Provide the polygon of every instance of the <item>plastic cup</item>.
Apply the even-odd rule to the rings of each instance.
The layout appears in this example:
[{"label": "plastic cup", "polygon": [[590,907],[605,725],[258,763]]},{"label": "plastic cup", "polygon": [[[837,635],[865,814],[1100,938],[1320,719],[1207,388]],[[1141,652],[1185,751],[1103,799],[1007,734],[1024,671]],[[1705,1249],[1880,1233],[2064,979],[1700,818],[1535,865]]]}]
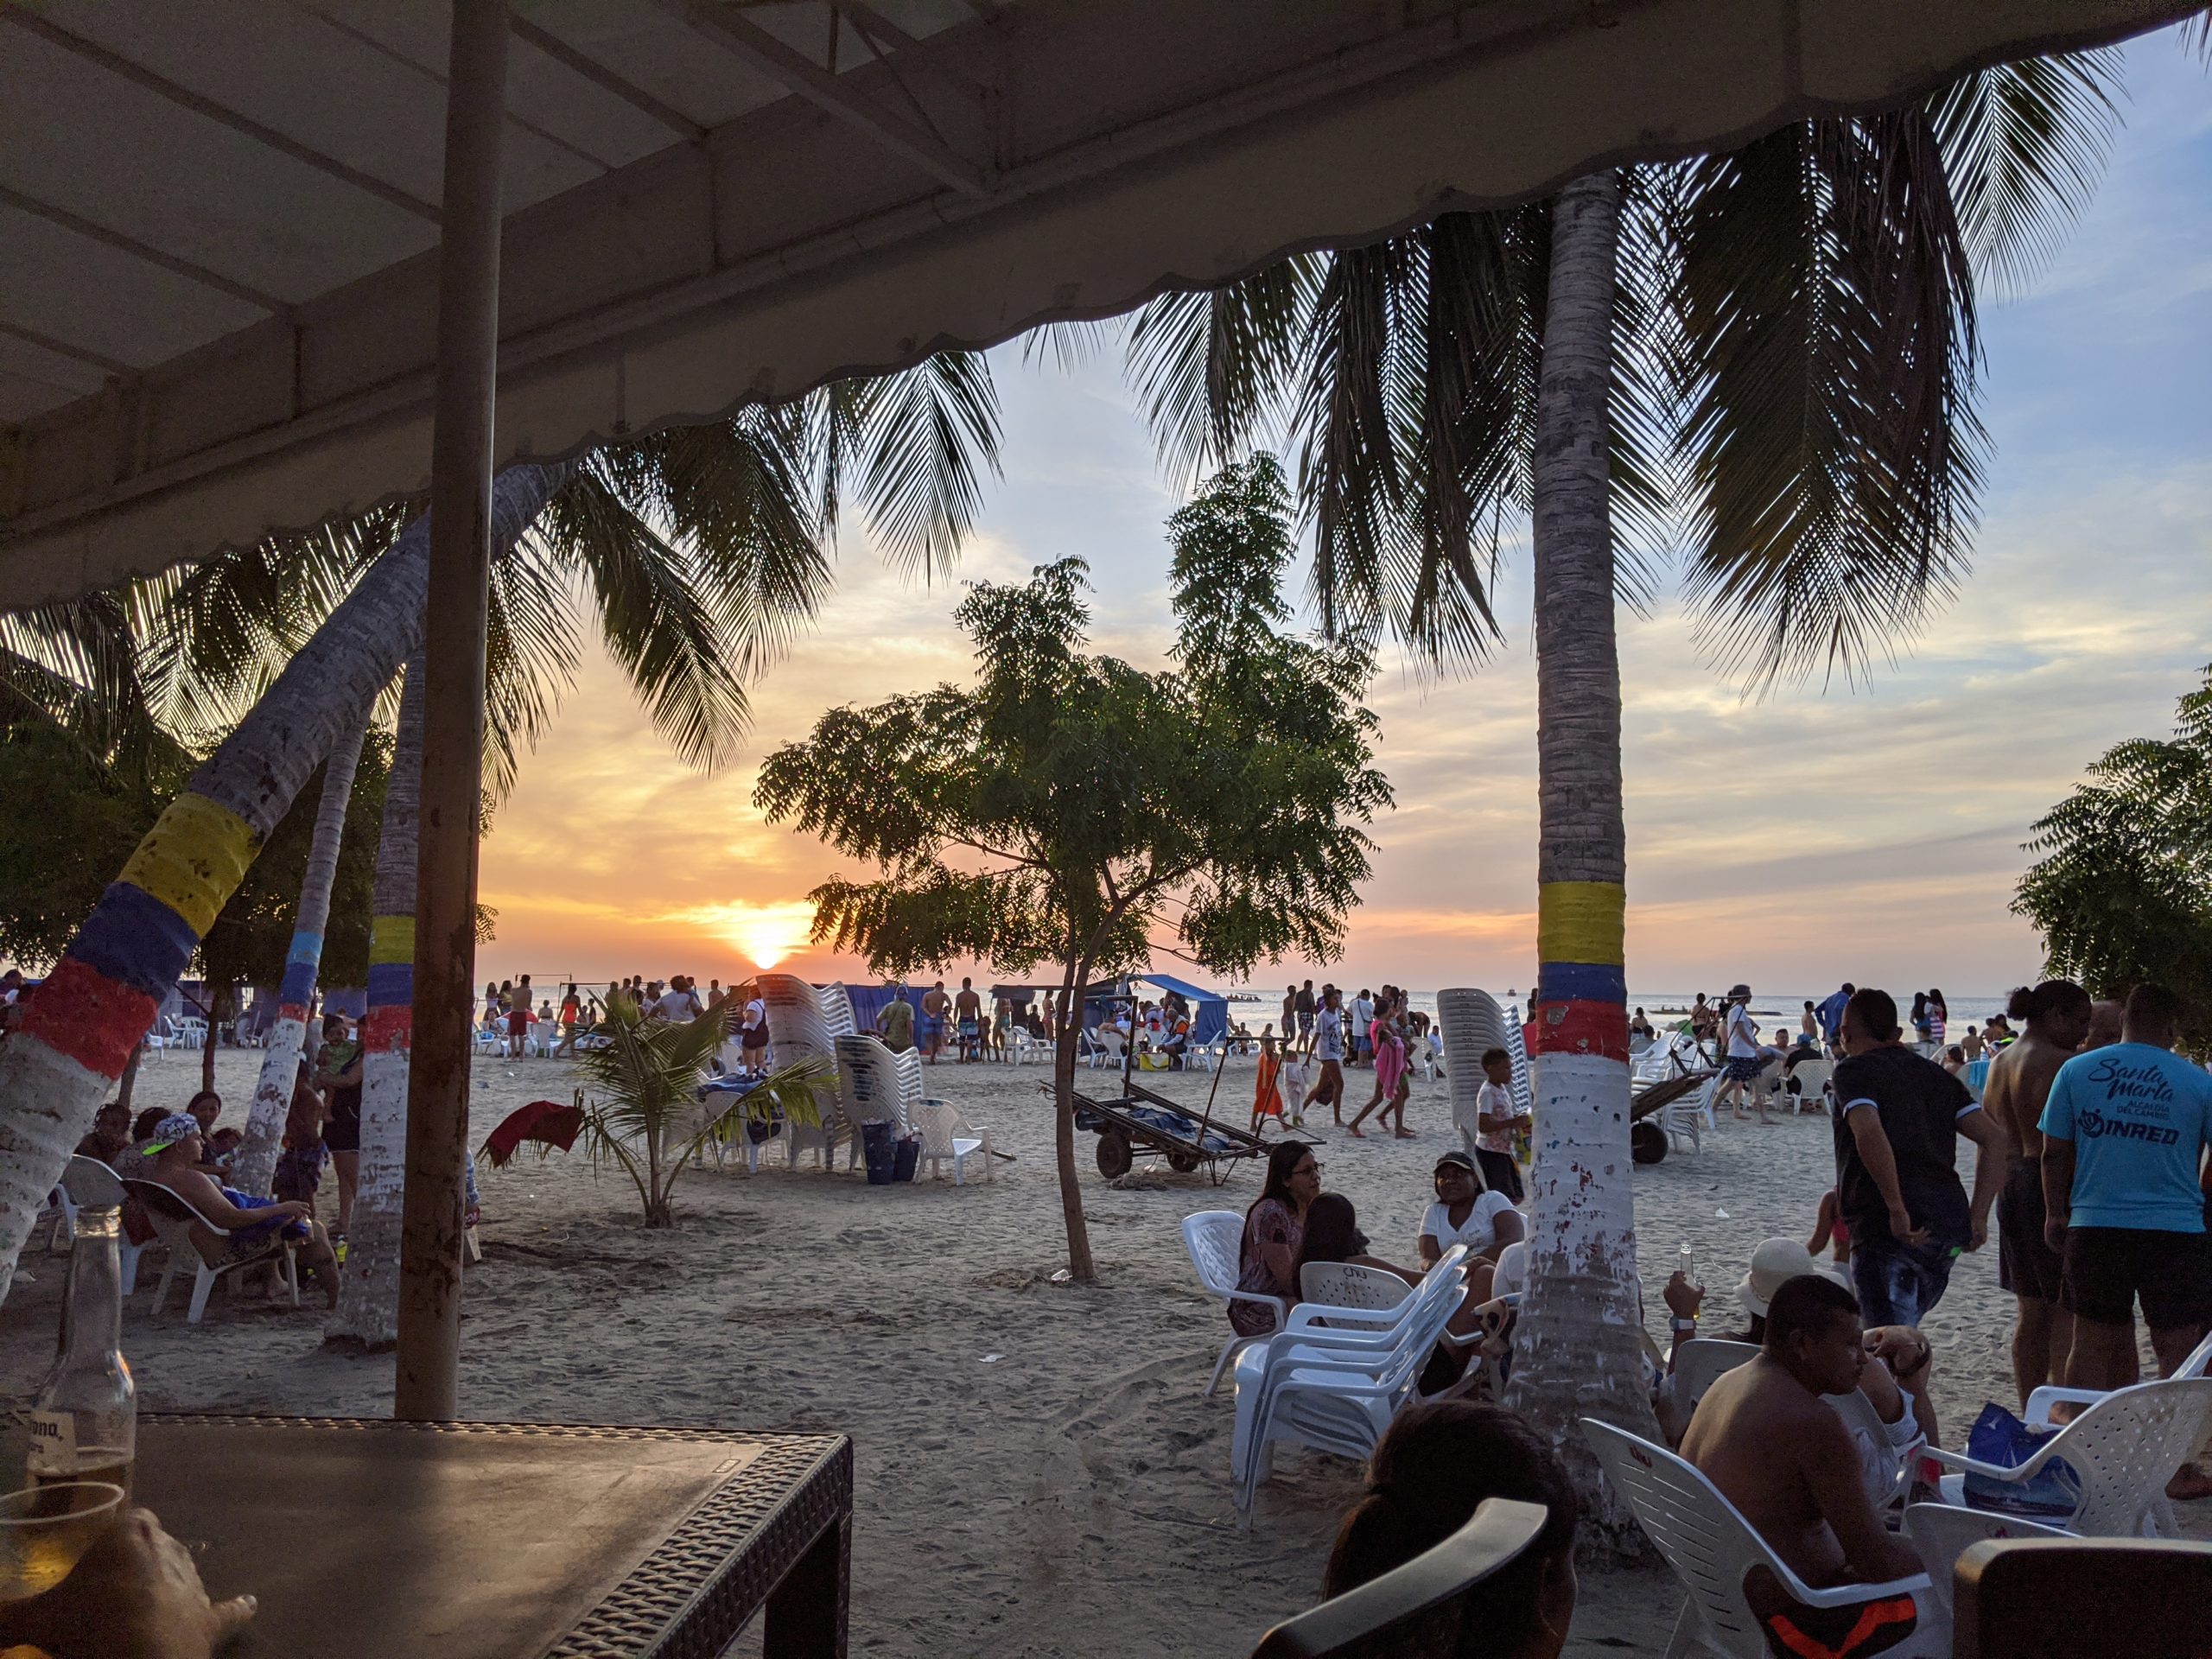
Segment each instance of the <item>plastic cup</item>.
[{"label": "plastic cup", "polygon": [[102,1482],[64,1481],[34,1486],[0,1496],[0,1601],[39,1594],[60,1583],[118,1515],[125,1495],[122,1487]]}]

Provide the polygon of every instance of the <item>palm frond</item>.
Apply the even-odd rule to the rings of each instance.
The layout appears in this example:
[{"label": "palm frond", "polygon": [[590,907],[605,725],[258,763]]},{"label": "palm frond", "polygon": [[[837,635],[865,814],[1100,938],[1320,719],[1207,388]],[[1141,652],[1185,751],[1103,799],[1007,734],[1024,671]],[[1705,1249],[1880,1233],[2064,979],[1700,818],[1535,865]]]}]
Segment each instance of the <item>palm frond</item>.
[{"label": "palm frond", "polygon": [[1032,329],[1022,337],[1021,348],[1023,364],[1029,366],[1049,354],[1061,372],[1071,372],[1085,365],[1103,351],[1111,337],[1116,324],[1103,321],[1072,321],[1044,324]]},{"label": "palm frond", "polygon": [[830,388],[827,397],[835,415],[822,423],[836,466],[823,470],[825,499],[850,476],[874,537],[893,566],[929,580],[948,574],[982,507],[983,474],[999,476],[1000,409],[987,358],[981,353],[946,350],[902,372]]},{"label": "palm frond", "polygon": [[587,461],[556,494],[530,534],[563,558],[580,565],[595,604],[601,636],[610,655],[625,670],[657,731],[687,763],[714,768],[734,758],[750,713],[741,671],[700,583],[696,558],[664,539],[620,493],[617,459],[601,454]]},{"label": "palm frond", "polygon": [[1236,461],[1292,407],[1299,383],[1299,348],[1311,329],[1311,315],[1329,263],[1318,255],[1291,257],[1222,289],[1165,294],[1140,309],[1127,334],[1125,373],[1143,406],[1163,469],[1175,488],[1187,488],[1201,473]]},{"label": "palm frond", "polygon": [[1866,119],[1797,124],[1731,153],[1691,162],[1680,211],[1681,316],[1694,382],[1683,387],[1691,561],[1685,582],[1701,644],[1724,671],[1742,672],[1749,687],[1822,671],[1850,677],[1892,653],[1962,576],[1986,443],[1973,407],[1976,352],[1973,280],[1931,123],[1923,111],[1909,110]]},{"label": "palm frond", "polygon": [[513,787],[521,753],[534,747],[573,684],[579,658],[574,568],[561,561],[541,537],[527,537],[492,561],[487,598],[484,787],[495,803],[504,799]]},{"label": "palm frond", "polygon": [[2125,58],[2117,48],[2022,60],[1969,73],[1946,87],[1931,102],[1931,120],[1950,185],[1967,255],[1987,290],[2000,298],[2020,295],[2056,255],[2073,222],[2085,211],[2100,181],[2121,118],[2119,102]]}]

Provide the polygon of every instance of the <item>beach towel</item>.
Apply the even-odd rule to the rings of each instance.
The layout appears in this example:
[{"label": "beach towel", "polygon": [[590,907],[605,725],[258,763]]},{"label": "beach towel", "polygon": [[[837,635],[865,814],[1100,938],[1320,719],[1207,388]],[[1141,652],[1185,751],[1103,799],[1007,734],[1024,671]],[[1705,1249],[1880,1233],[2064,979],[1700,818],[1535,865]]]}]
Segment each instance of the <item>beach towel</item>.
[{"label": "beach towel", "polygon": [[571,1149],[582,1127],[584,1114],[578,1106],[543,1100],[532,1102],[512,1113],[491,1133],[480,1150],[480,1155],[489,1157],[494,1166],[504,1166],[525,1140],[564,1152]]}]

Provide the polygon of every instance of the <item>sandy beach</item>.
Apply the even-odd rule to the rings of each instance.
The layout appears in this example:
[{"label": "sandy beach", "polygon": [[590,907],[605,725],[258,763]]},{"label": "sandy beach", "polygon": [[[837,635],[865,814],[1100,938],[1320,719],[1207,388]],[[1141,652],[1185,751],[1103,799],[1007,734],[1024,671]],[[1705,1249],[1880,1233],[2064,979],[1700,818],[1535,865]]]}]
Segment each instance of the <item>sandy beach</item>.
[{"label": "sandy beach", "polygon": [[[1049,1281],[1064,1260],[1045,1066],[937,1065],[929,1084],[1014,1155],[988,1183],[869,1188],[860,1173],[787,1170],[779,1144],[758,1176],[710,1167],[683,1179],[674,1230],[647,1231],[620,1175],[594,1178],[580,1154],[482,1174],[485,1257],[469,1277],[464,1317],[461,1399],[470,1418],[831,1430],[852,1435],[859,1456],[851,1644],[868,1655],[1244,1654],[1269,1624],[1314,1600],[1333,1526],[1358,1485],[1351,1464],[1302,1452],[1281,1453],[1249,1534],[1236,1531],[1226,1471],[1232,1400],[1200,1396],[1226,1323],[1195,1281],[1177,1230],[1187,1213],[1250,1203],[1259,1172],[1243,1165],[1223,1188],[1148,1164],[1109,1185],[1079,1137],[1086,1210],[1103,1283],[1084,1289]],[[157,1318],[144,1281],[125,1309],[124,1343],[145,1408],[374,1415],[389,1411],[391,1363],[325,1351],[320,1314],[216,1297],[201,1327],[186,1325],[181,1287]],[[1725,1124],[1704,1148],[1636,1172],[1639,1252],[1647,1284],[1661,1282],[1689,1243],[1726,1330],[1732,1287],[1755,1243],[1768,1235],[1806,1236],[1833,1169],[1828,1120],[1808,1117],[1770,1127]],[[1325,1185],[1352,1198],[1376,1255],[1411,1262],[1433,1155],[1451,1142],[1442,1084],[1417,1080],[1409,1115],[1417,1139],[1351,1141],[1323,1124]],[[1998,1288],[1994,1247],[1963,1259],[1928,1330],[1936,1346],[1936,1394],[1949,1440],[1990,1398],[2010,1402],[2008,1297]],[[1662,1653],[1680,1597],[1670,1578],[1656,1573],[1586,1577],[1569,1652]],[[5,1386],[20,1398],[50,1357],[64,1262],[32,1252],[1,1317]],[[565,1062],[477,1060],[472,1141],[529,1099],[567,1099],[575,1084]],[[177,1056],[141,1072],[137,1104],[181,1103],[197,1084],[197,1056]],[[259,1055],[224,1050],[216,1061],[226,1122],[241,1122]],[[1249,1061],[1222,1079],[1219,1110],[1242,1122],[1252,1088]],[[1192,1073],[1148,1078],[1163,1094],[1198,1101],[1213,1079]],[[1357,1103],[1370,1074],[1352,1073]]]}]

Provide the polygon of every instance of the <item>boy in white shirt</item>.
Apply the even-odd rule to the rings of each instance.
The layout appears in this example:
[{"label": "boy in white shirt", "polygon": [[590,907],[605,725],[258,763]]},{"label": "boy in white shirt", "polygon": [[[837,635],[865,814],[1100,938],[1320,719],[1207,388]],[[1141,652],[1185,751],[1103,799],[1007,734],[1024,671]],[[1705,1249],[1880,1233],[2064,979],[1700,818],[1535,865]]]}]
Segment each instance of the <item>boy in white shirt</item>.
[{"label": "boy in white shirt", "polygon": [[1475,1155],[1488,1189],[1503,1193],[1516,1206],[1524,1195],[1513,1147],[1513,1134],[1527,1116],[1519,1112],[1511,1095],[1512,1068],[1507,1050],[1495,1046],[1485,1052],[1482,1063],[1486,1080],[1478,1092]]}]

